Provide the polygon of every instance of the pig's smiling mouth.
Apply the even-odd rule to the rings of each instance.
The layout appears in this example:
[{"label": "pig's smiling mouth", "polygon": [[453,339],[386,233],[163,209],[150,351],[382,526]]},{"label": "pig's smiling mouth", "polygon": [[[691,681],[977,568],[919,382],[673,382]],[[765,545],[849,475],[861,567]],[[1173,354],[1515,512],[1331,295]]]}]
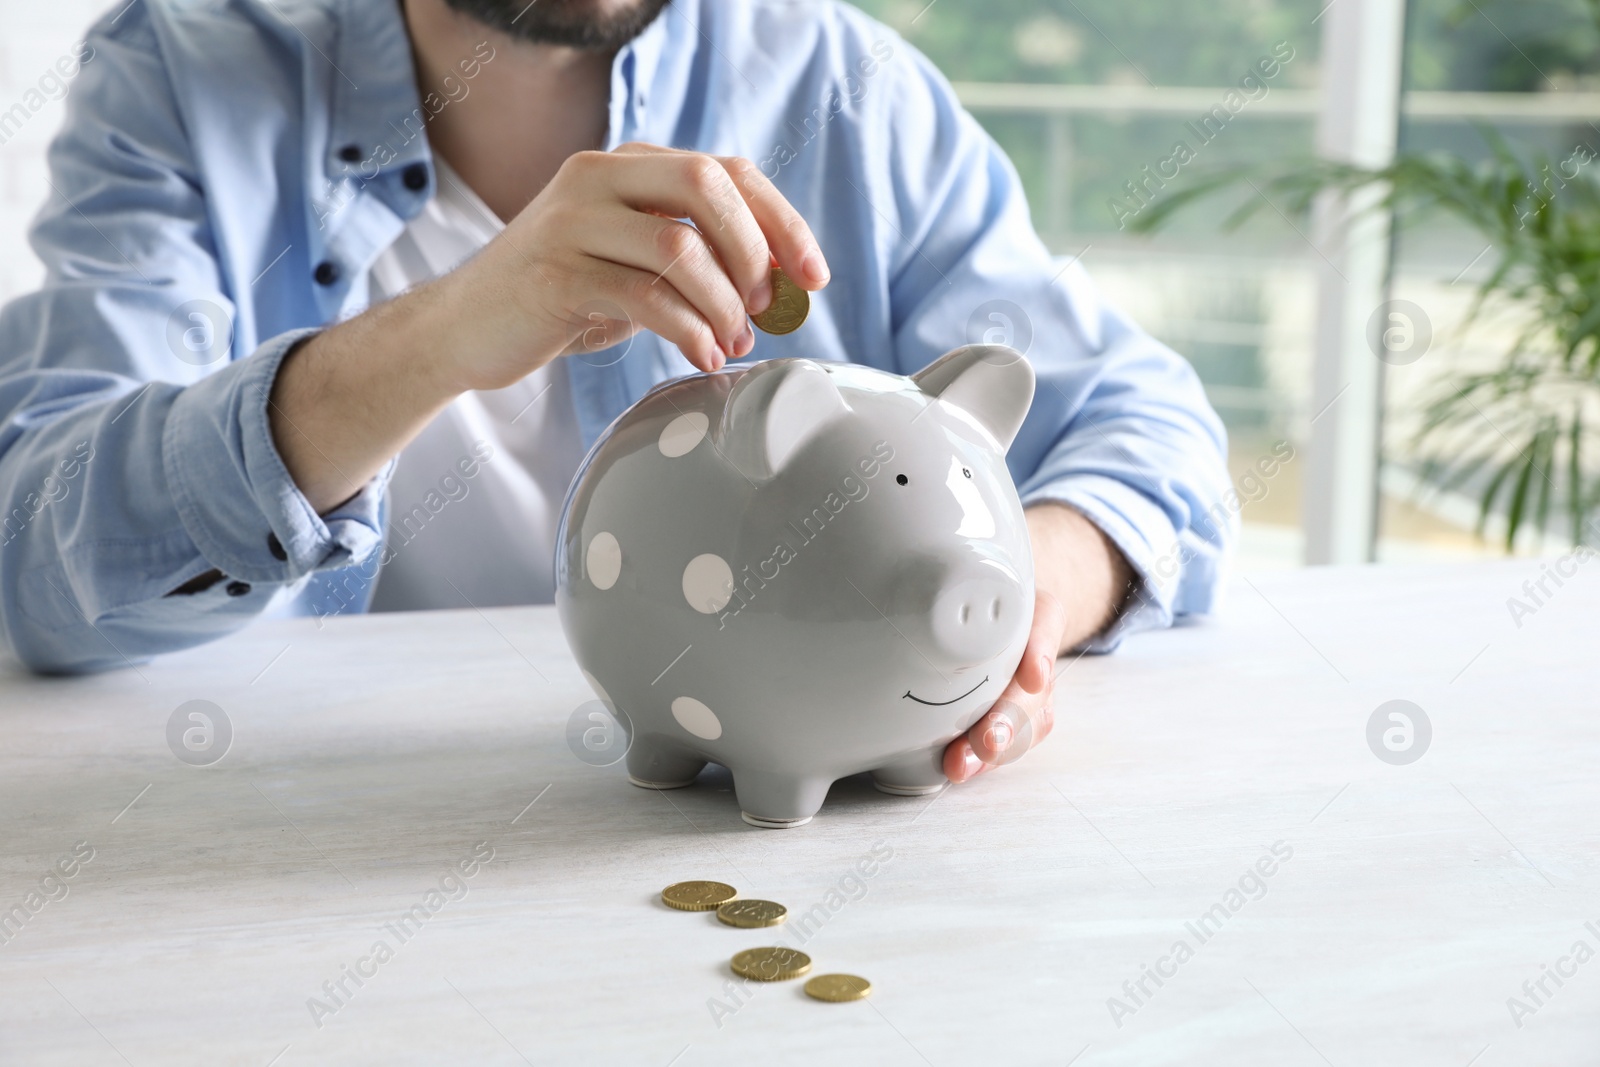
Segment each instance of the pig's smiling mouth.
[{"label": "pig's smiling mouth", "polygon": [[902,699],[908,698],[925,705],[934,706],[944,706],[962,699],[974,692],[989,681],[987,674],[979,683],[964,693],[947,701],[937,702],[924,700],[913,695],[908,688]]}]

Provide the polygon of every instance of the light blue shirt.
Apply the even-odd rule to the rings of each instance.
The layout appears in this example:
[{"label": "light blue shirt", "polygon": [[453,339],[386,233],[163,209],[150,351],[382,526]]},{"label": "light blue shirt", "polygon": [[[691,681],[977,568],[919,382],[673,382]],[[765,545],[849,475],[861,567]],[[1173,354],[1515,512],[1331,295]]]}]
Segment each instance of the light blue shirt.
[{"label": "light blue shirt", "polygon": [[[9,652],[37,670],[76,671],[113,667],[218,638],[250,623],[280,591],[302,615],[365,609],[381,552],[387,470],[334,512],[317,515],[285,469],[269,429],[267,398],[281,360],[296,342],[368,303],[367,269],[435,191],[425,117],[471,97],[469,71],[419,97],[407,34],[394,0],[122,0],[94,28],[49,160],[53,193],[30,232],[48,279],[0,312],[0,636]],[[1079,265],[1056,264],[1034,232],[1017,174],[927,60],[893,32],[841,3],[772,0],[678,0],[613,62],[607,147],[638,140],[755,160],[810,223],[833,271],[801,332],[759,339],[759,356],[849,360],[907,374],[967,340],[1004,340],[1025,348],[1041,379],[1033,407],[1008,456],[1024,502],[1059,501],[1085,512],[1124,552],[1141,578],[1138,600],[1093,648],[1111,648],[1124,633],[1211,610],[1238,512],[1224,464],[1225,434],[1189,364],[1104,303]],[[620,357],[572,358],[569,396],[586,444],[653,384],[692,370],[674,347],[644,333]]]}]

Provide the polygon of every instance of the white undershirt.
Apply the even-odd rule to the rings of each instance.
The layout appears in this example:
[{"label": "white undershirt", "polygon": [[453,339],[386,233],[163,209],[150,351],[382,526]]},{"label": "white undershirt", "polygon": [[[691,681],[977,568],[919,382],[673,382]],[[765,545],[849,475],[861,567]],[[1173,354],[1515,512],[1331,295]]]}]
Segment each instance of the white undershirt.
[{"label": "white undershirt", "polygon": [[[555,534],[565,493],[584,453],[564,361],[559,358],[507,389],[465,393],[433,420],[401,454],[389,488],[388,549],[394,554],[380,569],[372,611],[476,607],[552,602]],[[438,193],[374,264],[370,276],[372,304],[450,271],[497,236],[505,225],[437,155]]]}]

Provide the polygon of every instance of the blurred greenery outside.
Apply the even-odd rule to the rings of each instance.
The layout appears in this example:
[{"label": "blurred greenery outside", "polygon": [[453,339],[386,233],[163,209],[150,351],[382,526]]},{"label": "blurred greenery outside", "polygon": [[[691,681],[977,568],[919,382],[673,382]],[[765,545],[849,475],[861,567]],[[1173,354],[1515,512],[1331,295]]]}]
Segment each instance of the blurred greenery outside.
[{"label": "blurred greenery outside", "polygon": [[[1240,231],[1224,234],[1218,224],[1232,207],[1226,196],[1183,214],[1155,237],[1134,237],[1118,227],[1118,212],[1138,207],[1127,190],[1184,141],[1196,155],[1154,195],[1158,197],[1215,168],[1310,155],[1314,137],[1313,117],[1251,114],[1250,105],[1203,145],[1192,126],[1201,116],[1101,112],[1058,117],[974,108],[974,113],[1011,158],[1027,190],[1036,227],[1055,253],[1083,256],[1084,265],[1113,302],[1194,363],[1230,433],[1230,465],[1238,476],[1285,437],[1301,450],[1307,429],[1315,293],[1308,220],[1262,210]],[[1317,89],[1323,0],[1218,0],[1209,4],[1063,0],[854,0],[924,51],[952,82],[1202,88],[1220,91],[1238,85],[1264,56],[1294,54],[1266,84],[1267,93]],[[1402,560],[1499,551],[1475,538],[1466,504],[1412,488],[1416,461],[1407,451],[1417,400],[1440,369],[1492,362],[1509,344],[1519,323],[1490,314],[1464,333],[1458,329],[1487,260],[1481,240],[1441,219],[1408,230],[1397,239],[1393,296],[1420,304],[1433,322],[1433,348],[1415,364],[1386,369],[1384,463],[1379,518],[1379,559]],[[1586,0],[1410,0],[1404,82],[1407,90],[1534,93],[1600,91],[1600,44]],[[1290,462],[1261,499],[1245,504],[1245,551],[1257,566],[1293,563],[1298,557],[1300,465]],[[1485,159],[1489,152],[1473,121],[1403,118],[1400,150]],[[1591,125],[1506,121],[1494,128],[1518,149],[1564,158],[1580,143],[1600,151],[1600,131]]]}]

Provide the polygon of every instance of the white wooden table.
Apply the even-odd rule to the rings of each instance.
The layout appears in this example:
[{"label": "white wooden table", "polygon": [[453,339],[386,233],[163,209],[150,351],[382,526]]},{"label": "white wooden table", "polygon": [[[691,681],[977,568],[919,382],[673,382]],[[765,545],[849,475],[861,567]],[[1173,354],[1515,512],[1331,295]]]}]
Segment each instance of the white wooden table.
[{"label": "white wooden table", "polygon": [[[758,831],[741,822],[725,776],[665,795],[629,787],[620,766],[593,769],[568,751],[565,725],[588,693],[548,608],[263,623],[224,643],[116,674],[67,681],[0,674],[0,910],[22,903],[27,920],[0,947],[0,1063],[13,1064],[738,1064],[778,1062],[1123,1064],[1547,1066],[1600,1061],[1600,961],[1571,957],[1575,941],[1600,952],[1600,564],[1588,564],[1517,629],[1505,603],[1540,566],[1523,562],[1442,569],[1356,569],[1274,573],[1234,581],[1226,615],[1206,625],[1135,638],[1115,656],[1078,660],[1062,674],[1058,736],[1022,763],[930,800],[884,797],[858,781],[839,784],[815,823],[794,831]],[[814,917],[804,947],[821,971],[858,972],[877,986],[868,1003],[815,1003],[793,982],[738,989],[726,960],[780,932],[738,931],[658,904],[667,882],[715,877]],[[168,717],[192,698],[216,702],[233,726],[231,749],[212,766],[184,765],[166,743]],[[1368,749],[1367,719],[1393,698],[1424,708],[1434,734],[1421,760],[1391,766]],[[427,892],[482,841],[494,857],[434,899]],[[33,900],[26,898],[64,854],[75,874]],[[875,845],[892,856],[865,879],[853,872]],[[1292,856],[1249,878],[1274,844]],[[427,918],[393,926],[417,904]],[[1545,977],[1537,1004],[1523,989]]]}]

